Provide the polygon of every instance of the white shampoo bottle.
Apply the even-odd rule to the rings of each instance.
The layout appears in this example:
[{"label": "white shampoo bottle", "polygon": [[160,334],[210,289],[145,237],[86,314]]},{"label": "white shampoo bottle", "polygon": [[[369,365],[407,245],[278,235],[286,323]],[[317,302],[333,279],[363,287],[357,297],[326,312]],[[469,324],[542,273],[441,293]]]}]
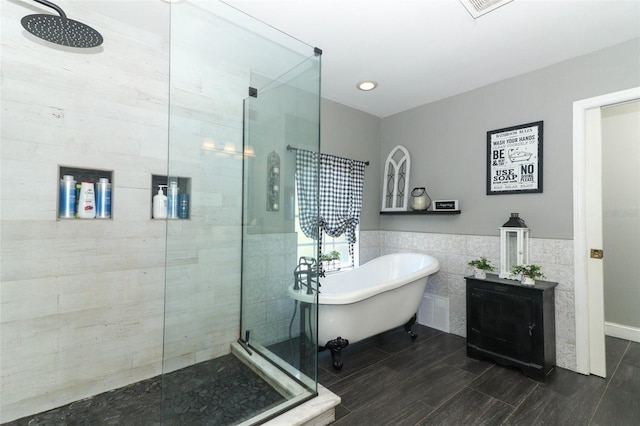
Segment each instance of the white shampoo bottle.
[{"label": "white shampoo bottle", "polygon": [[162,187],[166,187],[166,185],[160,185],[157,194],[153,198],[153,219],[167,219],[167,198],[162,191]]}]

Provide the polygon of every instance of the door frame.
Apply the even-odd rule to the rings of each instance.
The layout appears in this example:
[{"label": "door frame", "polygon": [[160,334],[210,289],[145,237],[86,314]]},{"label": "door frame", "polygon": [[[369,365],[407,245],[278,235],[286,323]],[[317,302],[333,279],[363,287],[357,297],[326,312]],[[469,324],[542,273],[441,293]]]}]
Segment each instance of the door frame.
[{"label": "door frame", "polygon": [[[600,129],[600,107],[640,99],[640,86],[625,90],[573,102],[573,210],[574,232],[574,288],[575,310],[576,352],[576,371],[583,374],[594,374],[604,377],[606,373],[604,346],[604,303],[602,299],[602,276],[599,284],[593,275],[601,272],[601,267],[594,272],[589,256],[589,249],[602,247],[588,247],[595,240],[602,239],[601,200],[599,206],[591,204],[586,192],[591,183],[601,188],[601,169],[594,170],[593,159],[599,159],[601,164],[601,136],[599,132],[590,142],[588,138],[587,126],[593,118],[592,113],[596,118],[595,129]],[[589,110],[598,109],[596,114]],[[594,220],[594,215],[601,220]]]}]

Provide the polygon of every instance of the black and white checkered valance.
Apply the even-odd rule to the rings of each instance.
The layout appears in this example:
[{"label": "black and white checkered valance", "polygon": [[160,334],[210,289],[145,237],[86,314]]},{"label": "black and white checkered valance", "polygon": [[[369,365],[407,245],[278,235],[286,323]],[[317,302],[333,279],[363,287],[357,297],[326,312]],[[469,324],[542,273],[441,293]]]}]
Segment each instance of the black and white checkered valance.
[{"label": "black and white checkered valance", "polygon": [[318,240],[318,227],[329,236],[336,237],[346,234],[347,241],[352,245],[356,242],[355,230],[360,220],[362,204],[365,162],[300,149],[296,150],[296,180],[299,204],[299,215],[301,228],[306,236]]},{"label": "black and white checkered valance", "polygon": [[320,154],[312,151],[297,149],[296,154],[296,168],[295,177],[297,190],[298,206],[298,212],[300,227],[305,235],[309,238],[318,240],[319,236],[319,215],[318,213],[319,201],[318,193],[319,189],[319,169]]}]

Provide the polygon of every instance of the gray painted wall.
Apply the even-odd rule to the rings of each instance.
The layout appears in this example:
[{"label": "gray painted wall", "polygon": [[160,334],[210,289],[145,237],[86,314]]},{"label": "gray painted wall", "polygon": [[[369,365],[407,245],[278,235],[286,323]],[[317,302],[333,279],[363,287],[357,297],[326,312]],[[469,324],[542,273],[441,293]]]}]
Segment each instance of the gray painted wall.
[{"label": "gray painted wall", "polygon": [[[379,161],[380,168],[391,149],[397,144],[403,144],[412,155],[410,188],[424,186],[432,199],[452,198],[460,200],[461,216],[385,216],[380,218],[380,229],[479,235],[499,235],[498,229],[508,218],[510,212],[519,212],[531,229],[531,237],[573,239],[572,182],[572,105],[575,101],[640,85],[640,38],[634,40],[433,103],[425,105],[382,119]],[[544,192],[539,194],[486,195],[486,131],[544,120],[544,143],[543,166]],[[362,213],[368,218],[375,213],[368,210]],[[380,179],[378,192],[383,186]],[[366,209],[375,208],[367,203]]]},{"label": "gray painted wall", "polygon": [[360,230],[380,230],[380,220],[379,213],[381,201],[381,167],[378,161],[378,154],[380,150],[380,118],[323,98],[321,104],[321,152],[329,154],[365,161],[370,161],[370,166],[366,167]]},{"label": "gray painted wall", "polygon": [[635,102],[602,109],[602,140],[603,212],[604,284],[605,321],[632,327],[640,328],[640,311],[637,306],[640,299],[640,280],[634,268],[628,267],[640,263],[640,102]]}]

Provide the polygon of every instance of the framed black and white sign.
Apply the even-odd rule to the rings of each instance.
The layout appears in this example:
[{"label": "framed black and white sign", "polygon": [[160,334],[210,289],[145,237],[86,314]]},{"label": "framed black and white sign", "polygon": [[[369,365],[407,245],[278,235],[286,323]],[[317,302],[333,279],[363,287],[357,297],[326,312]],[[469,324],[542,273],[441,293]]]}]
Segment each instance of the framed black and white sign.
[{"label": "framed black and white sign", "polygon": [[543,193],[542,167],[543,151],[543,121],[530,123],[487,132],[487,195],[522,193]]}]

